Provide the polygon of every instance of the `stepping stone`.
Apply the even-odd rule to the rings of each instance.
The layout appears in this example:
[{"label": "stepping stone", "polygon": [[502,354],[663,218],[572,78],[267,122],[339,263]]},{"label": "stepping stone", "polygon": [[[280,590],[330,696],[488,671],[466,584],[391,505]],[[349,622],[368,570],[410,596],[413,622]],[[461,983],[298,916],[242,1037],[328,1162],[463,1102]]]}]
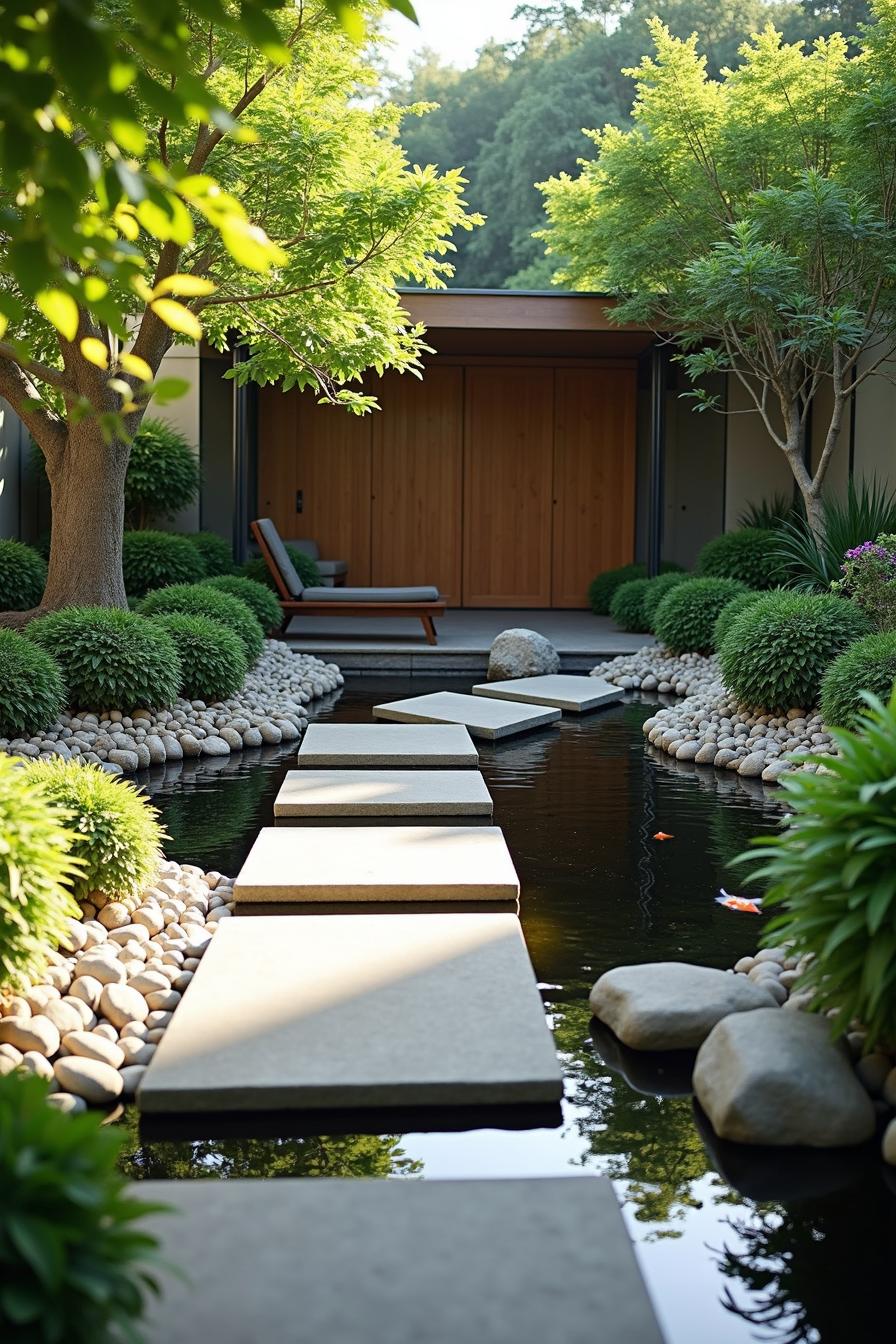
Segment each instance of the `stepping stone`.
[{"label": "stepping stone", "polygon": [[478,754],[468,732],[460,725],[401,726],[374,724],[310,724],[304,733],[298,756],[299,768],[370,767],[476,767],[479,762]]},{"label": "stepping stone", "polygon": [[274,817],[385,816],[492,816],[492,799],[481,774],[474,770],[326,770],[303,769],[288,772],[274,804]]},{"label": "stepping stone", "polygon": [[623,690],[599,678],[558,674],[483,683],[473,687],[473,695],[505,700],[555,707],[561,710],[577,713],[585,712],[622,700],[624,696]]},{"label": "stepping stone", "polygon": [[375,718],[406,722],[429,723],[447,722],[463,724],[472,736],[490,740],[497,740],[553,723],[561,717],[559,710],[515,703],[502,703],[484,698],[452,692],[436,692],[376,706],[372,710]]},{"label": "stepping stone", "polygon": [[517,901],[520,883],[500,828],[492,826],[427,826],[262,828],[233,887],[237,903],[267,902],[288,903],[322,902],[463,901]]},{"label": "stepping stone", "polygon": [[137,1102],[145,1113],[240,1112],[332,1108],[492,1105],[556,1102],[562,1094],[561,1071],[520,927],[514,914],[274,915],[222,921],[142,1080]]},{"label": "stepping stone", "polygon": [[145,1325],[150,1344],[243,1343],[250,1341],[346,1344],[527,1344],[540,1339],[556,1344],[662,1344],[662,1339],[609,1179],[595,1175],[537,1179],[455,1180],[312,1179],[140,1181],[130,1188],[136,1197],[173,1208],[146,1221],[161,1242],[159,1299],[153,1299]]}]

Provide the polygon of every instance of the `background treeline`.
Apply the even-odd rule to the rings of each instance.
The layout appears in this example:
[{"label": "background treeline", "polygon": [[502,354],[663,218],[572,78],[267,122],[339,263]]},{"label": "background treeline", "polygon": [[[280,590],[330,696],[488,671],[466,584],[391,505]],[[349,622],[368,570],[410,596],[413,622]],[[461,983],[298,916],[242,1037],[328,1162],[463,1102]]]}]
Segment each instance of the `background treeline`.
[{"label": "background treeline", "polygon": [[458,249],[453,287],[548,289],[557,261],[544,257],[543,244],[530,236],[543,223],[542,198],[533,184],[561,171],[574,172],[577,159],[590,151],[581,129],[628,124],[634,85],[621,71],[637,64],[650,45],[645,20],[657,14],[678,37],[697,31],[712,75],[737,60],[737,48],[750,33],[771,20],[790,42],[839,31],[852,36],[869,15],[866,0],[827,4],[806,0],[620,0],[551,1],[519,5],[529,27],[522,42],[486,45],[474,67],[461,71],[442,63],[434,52],[425,53],[391,93],[401,103],[422,101],[439,103],[438,111],[406,121],[401,138],[411,161],[446,168],[462,165],[470,182],[469,203],[488,217],[484,227],[455,238]]}]

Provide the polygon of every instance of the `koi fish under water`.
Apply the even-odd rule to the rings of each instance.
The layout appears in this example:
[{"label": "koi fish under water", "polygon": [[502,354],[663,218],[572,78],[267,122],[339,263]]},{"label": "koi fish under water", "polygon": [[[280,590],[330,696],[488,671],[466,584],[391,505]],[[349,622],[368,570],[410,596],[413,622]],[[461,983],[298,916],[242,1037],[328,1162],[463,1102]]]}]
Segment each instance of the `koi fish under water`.
[{"label": "koi fish under water", "polygon": [[660,831],[653,835],[652,839],[659,841],[665,841],[670,840],[675,837],[671,834]]},{"label": "koi fish under water", "polygon": [[715,898],[716,902],[725,907],[739,912],[761,914],[761,901],[739,897],[726,892],[722,887],[719,896]]}]

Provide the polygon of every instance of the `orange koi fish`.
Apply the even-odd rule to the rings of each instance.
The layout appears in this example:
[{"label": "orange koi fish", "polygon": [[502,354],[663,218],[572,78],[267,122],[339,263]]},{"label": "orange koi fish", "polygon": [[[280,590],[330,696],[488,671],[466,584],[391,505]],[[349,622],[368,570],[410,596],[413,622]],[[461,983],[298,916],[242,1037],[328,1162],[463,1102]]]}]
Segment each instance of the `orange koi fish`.
[{"label": "orange koi fish", "polygon": [[761,914],[761,902],[732,895],[726,892],[724,888],[720,888],[720,896],[716,897],[716,902],[725,907],[743,913],[750,913]]},{"label": "orange koi fish", "polygon": [[665,841],[673,839],[674,835],[660,831],[656,833],[652,838],[657,841]]}]

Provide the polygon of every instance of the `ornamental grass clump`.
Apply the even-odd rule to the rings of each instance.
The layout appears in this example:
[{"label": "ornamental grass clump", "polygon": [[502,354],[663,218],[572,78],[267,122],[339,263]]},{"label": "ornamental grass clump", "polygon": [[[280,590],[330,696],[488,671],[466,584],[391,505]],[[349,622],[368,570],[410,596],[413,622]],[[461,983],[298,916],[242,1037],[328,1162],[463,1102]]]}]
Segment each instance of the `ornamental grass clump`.
[{"label": "ornamental grass clump", "polygon": [[724,606],[716,619],[713,631],[713,649],[718,650],[734,619],[755,602],[762,594],[755,591],[748,591],[739,594]]},{"label": "ornamental grass clump", "polygon": [[245,602],[229,593],[220,591],[206,583],[175,585],[149,593],[140,604],[139,611],[144,616],[174,613],[204,616],[229,628],[243,641],[250,667],[256,661],[264,648],[264,631],[256,616]]},{"label": "ornamental grass clump", "polygon": [[208,704],[225,699],[235,694],[243,684],[249,666],[245,646],[236,633],[219,622],[203,616],[172,612],[151,618],[169,634],[177,650],[181,668],[180,696],[188,700],[201,700]]},{"label": "ornamental grass clump", "polygon": [[867,707],[864,695],[869,692],[884,701],[890,700],[896,681],[896,630],[867,636],[853,644],[830,665],[823,677],[821,688],[821,714],[826,726],[853,729]]},{"label": "ornamental grass clump", "polygon": [[157,1239],[139,1226],[145,1217],[167,1211],[166,1207],[140,1199],[117,1167],[126,1135],[94,1114],[65,1114],[48,1104],[48,1084],[40,1078],[12,1073],[0,1079],[0,1334],[10,1344],[86,1344],[141,1338],[137,1327],[146,1310],[148,1296],[160,1292],[155,1272],[159,1264]]},{"label": "ornamental grass clump", "polygon": [[668,571],[648,580],[641,602],[642,612],[646,631],[653,632],[655,616],[659,605],[666,593],[672,588],[683,582],[690,581],[691,575],[678,571]]},{"label": "ornamental grass clump", "polygon": [[613,620],[624,632],[644,632],[648,629],[643,610],[643,599],[650,581],[643,578],[628,581],[617,588],[610,603],[610,615]]},{"label": "ornamental grass clump", "polygon": [[127,713],[138,707],[157,708],[169,706],[177,696],[180,677],[180,668],[175,647],[167,633],[140,615],[111,607],[68,607],[35,619],[25,629],[25,637],[47,652],[60,665],[70,707],[93,710],[116,709]]},{"label": "ornamental grass clump", "polygon": [[848,646],[872,631],[869,617],[852,602],[836,596],[781,590],[763,594],[734,619],[719,648],[719,660],[725,686],[744,705],[761,712],[781,713],[793,707],[810,708],[817,705],[823,677],[829,666]]},{"label": "ornamental grass clump", "polygon": [[793,772],[780,779],[790,811],[777,834],[762,837],[735,862],[752,866],[754,879],[771,882],[763,901],[765,908],[779,911],[765,932],[789,943],[791,956],[812,958],[796,987],[813,991],[813,1009],[834,1012],[832,1029],[838,1035],[857,1020],[867,1029],[866,1050],[877,1042],[896,1043],[896,830],[893,823],[896,788],[896,695],[886,705],[870,695],[855,732],[833,731],[840,755],[827,760],[824,774]]},{"label": "ornamental grass clump", "polygon": [[245,602],[253,612],[265,631],[278,629],[282,622],[283,617],[279,602],[270,589],[263,584],[239,575],[230,574],[210,578],[204,581],[207,585],[220,591],[227,592]]},{"label": "ornamental grass clump", "polygon": [[755,526],[721,534],[707,543],[700,552],[697,569],[702,576],[736,579],[752,589],[757,590],[772,588],[780,581],[780,561],[775,553],[779,538],[775,531]]},{"label": "ornamental grass clump", "polygon": [[59,666],[48,653],[13,630],[0,628],[0,737],[11,739],[31,736],[47,729],[57,720],[65,702],[65,690]]},{"label": "ornamental grass clump", "polygon": [[882,533],[873,541],[866,541],[846,552],[841,566],[842,577],[831,584],[832,591],[850,598],[867,613],[878,631],[890,631],[896,629],[896,535]]},{"label": "ornamental grass clump", "polygon": [[743,584],[733,579],[701,577],[673,587],[662,599],[657,608],[654,620],[654,632],[662,645],[677,654],[691,652],[706,654],[713,649],[714,628],[717,617],[726,604],[747,590]]},{"label": "ornamental grass clump", "polygon": [[47,566],[44,559],[37,550],[19,541],[10,539],[0,539],[0,610],[30,610],[40,603],[47,580]]},{"label": "ornamental grass clump", "polygon": [[205,563],[200,553],[187,538],[172,533],[144,530],[125,532],[123,536],[122,558],[125,587],[129,597],[138,598],[155,589],[178,583],[191,583],[201,581],[207,574]]},{"label": "ornamental grass clump", "polygon": [[[73,898],[72,885],[79,877],[79,862],[72,852],[74,840],[71,816],[52,804],[28,768],[15,758],[0,752],[0,992],[23,988],[37,981],[46,968],[48,957],[67,932],[67,919],[81,914]],[[0,1180],[0,1208],[3,1204],[3,1186]],[[2,1162],[3,1141],[0,1137],[0,1158]]]},{"label": "ornamental grass clump", "polygon": [[76,759],[66,760],[55,758],[34,760],[25,767],[29,781],[39,787],[52,805],[63,809],[70,818],[71,852],[78,862],[79,872],[72,886],[76,899],[87,900],[92,892],[100,892],[111,898],[135,895],[153,880],[162,858],[161,847],[167,837],[158,821],[159,813],[135,785],[107,773],[98,765]]},{"label": "ornamental grass clump", "polygon": [[197,551],[203,560],[206,575],[210,577],[234,574],[232,547],[223,537],[213,531],[182,534]]}]

